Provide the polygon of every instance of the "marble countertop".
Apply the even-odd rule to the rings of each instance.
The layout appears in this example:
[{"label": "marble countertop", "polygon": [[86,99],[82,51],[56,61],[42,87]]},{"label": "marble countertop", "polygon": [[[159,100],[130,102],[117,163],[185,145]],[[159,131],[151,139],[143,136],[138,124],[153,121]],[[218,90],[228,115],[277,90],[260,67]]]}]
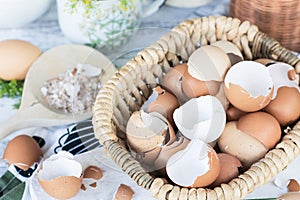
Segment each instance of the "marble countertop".
[{"label": "marble countertop", "polygon": [[[125,54],[133,49],[138,49],[143,48],[155,41],[161,36],[169,31],[173,27],[182,21],[189,18],[213,15],[226,15],[228,12],[228,8],[229,0],[214,0],[213,2],[207,5],[196,8],[178,8],[164,5],[155,13],[149,17],[143,18],[139,29],[133,41],[130,42],[125,48],[113,55],[106,55],[112,60],[117,59],[117,67],[122,66],[131,54],[128,53],[125,57],[120,58],[120,54]],[[21,28],[7,29],[0,29],[0,40],[11,39],[22,39],[30,42],[34,44],[44,51],[59,45],[72,43],[63,34],[60,29],[58,22],[55,2],[54,0],[48,12],[36,21]],[[274,183],[275,178],[271,182],[257,189],[252,193],[247,196],[247,198],[267,198],[276,197],[286,192],[286,189],[277,187]],[[14,99],[2,98],[0,101],[0,122],[4,121],[17,112],[12,105],[18,100]],[[296,174],[297,166],[299,169],[300,163],[300,158],[298,157],[287,169],[276,177],[281,179],[296,178],[300,179],[298,171]],[[120,171],[117,165],[113,167],[121,178],[124,183],[136,188],[138,187],[132,180],[128,179],[126,174]],[[134,199],[141,199],[148,200],[153,199],[147,191],[139,188]],[[0,154],[2,154],[6,144],[13,137],[11,136],[0,141]],[[116,187],[118,182],[118,177],[112,179],[112,181],[106,186],[104,182],[102,187]],[[104,193],[108,196],[102,196],[98,199],[108,200],[111,199],[111,193]],[[2,161],[0,164],[0,172],[4,172],[7,166]],[[65,130],[66,127],[54,127],[59,130]],[[24,196],[24,199],[30,199],[30,193],[29,196]],[[147,36],[147,40],[141,39]],[[50,129],[52,131],[57,132],[56,130]],[[21,134],[18,132],[13,135]]]}]

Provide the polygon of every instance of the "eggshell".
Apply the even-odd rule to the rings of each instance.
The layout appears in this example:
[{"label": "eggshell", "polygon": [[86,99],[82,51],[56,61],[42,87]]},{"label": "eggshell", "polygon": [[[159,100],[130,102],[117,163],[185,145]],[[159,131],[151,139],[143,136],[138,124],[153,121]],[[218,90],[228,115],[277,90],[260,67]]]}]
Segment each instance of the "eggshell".
[{"label": "eggshell", "polygon": [[12,164],[26,171],[27,170],[35,163],[39,162],[43,154],[37,142],[31,137],[27,135],[19,135],[14,138],[8,143],[6,148],[3,154],[3,159],[8,161],[9,164]]},{"label": "eggshell", "polygon": [[124,184],[121,184],[118,188],[114,196],[114,200],[131,200],[134,194],[134,191],[131,189],[132,188]]},{"label": "eggshell", "polygon": [[88,166],[84,171],[83,178],[89,178],[97,180],[99,180],[103,177],[103,173],[101,169],[95,166]]},{"label": "eggshell", "polygon": [[298,85],[298,81],[296,78],[296,74],[295,70],[292,66],[285,63],[278,62],[278,63],[272,65],[267,68],[269,72],[271,77],[274,84],[274,92],[272,98],[273,99],[276,97],[278,89],[282,87],[292,87],[296,88],[300,93],[300,89]]},{"label": "eggshell", "polygon": [[241,117],[247,114],[247,112],[242,111],[238,109],[231,105],[226,111],[226,117],[227,121],[236,121]]},{"label": "eggshell", "polygon": [[239,168],[242,166],[240,161],[235,157],[229,154],[224,153],[220,153],[219,152],[218,157],[220,161],[221,169],[220,167],[220,172],[217,178],[213,183],[211,186],[214,187],[218,186],[222,183],[227,183],[234,178],[236,178],[239,174]]},{"label": "eggshell", "polygon": [[208,143],[213,142],[220,136],[224,128],[226,121],[226,116],[225,111],[222,105],[218,99],[213,96],[209,95],[191,99],[187,102],[174,111],[173,117],[176,125],[182,134],[189,139],[198,138]]},{"label": "eggshell", "polygon": [[180,103],[181,104],[185,103],[188,99],[183,95],[182,88],[182,77],[184,73],[187,68],[187,63],[185,63],[174,66],[172,69],[167,72],[163,79],[161,84],[163,88],[174,94],[177,98]]},{"label": "eggshell", "polygon": [[300,192],[289,192],[285,194],[280,196],[280,197],[277,198],[277,200],[299,200],[300,198]]},{"label": "eggshell", "polygon": [[40,49],[34,45],[26,41],[20,40],[5,40],[0,42],[0,79],[7,80],[14,80],[12,79],[22,80],[24,79],[27,73],[27,72],[31,65],[41,54],[42,53]]},{"label": "eggshell", "polygon": [[220,171],[220,162],[216,153],[213,148],[199,139],[193,139],[184,150],[179,151],[170,158],[167,163],[166,170],[169,177],[173,182],[181,186],[186,187],[203,187],[207,186],[213,182],[217,177]]},{"label": "eggshell", "polygon": [[74,160],[73,155],[67,152],[62,151],[56,155],[52,156],[44,161],[41,168],[39,170],[37,175],[39,183],[45,192],[51,196],[58,199],[67,199],[73,197],[78,193],[81,188],[82,182],[82,167],[80,163]]},{"label": "eggshell", "polygon": [[239,62],[244,60],[242,53],[240,51],[236,45],[231,42],[223,40],[212,43],[211,45],[218,47],[224,51],[227,55],[229,58],[231,65],[233,65]]},{"label": "eggshell", "polygon": [[269,104],[265,109],[265,111],[269,113],[275,117],[282,126],[286,126],[296,121],[300,116],[300,93],[297,88],[291,87],[282,87],[277,90],[277,94],[275,98]]},{"label": "eggshell", "polygon": [[218,147],[220,148],[221,152],[230,154],[238,158],[241,162],[243,166],[243,168],[248,168],[252,164],[260,159],[266,154],[268,150],[264,145],[264,144],[252,136],[243,132],[237,128],[237,123],[236,121],[232,121],[227,123],[223,132],[218,141]]},{"label": "eggshell", "polygon": [[206,45],[201,47],[195,51],[193,52],[188,61],[187,66],[188,64],[188,69],[187,69],[190,75],[199,80],[206,81],[212,81],[210,80],[219,81],[223,81],[226,73],[229,68],[230,68],[231,64],[229,59],[226,53],[218,47],[210,45]]},{"label": "eggshell", "polygon": [[291,179],[288,185],[288,188],[289,192],[300,192],[300,184],[296,181],[298,180],[292,179]]},{"label": "eggshell", "polygon": [[264,144],[267,149],[271,149],[272,148],[277,144],[281,137],[281,128],[279,122],[271,115],[267,113],[263,112],[253,112],[255,113],[250,113],[243,116],[238,120],[237,127],[239,130],[252,136],[256,138],[261,142]]},{"label": "eggshell", "polygon": [[276,63],[277,62],[271,59],[265,58],[260,58],[255,60],[254,61],[264,65],[267,66],[269,66]]},{"label": "eggshell", "polygon": [[219,89],[219,90],[215,96],[221,103],[223,106],[225,111],[226,110],[227,110],[230,104],[227,98],[225,93],[225,89],[223,88],[225,88],[224,83],[221,83]]},{"label": "eggshell", "polygon": [[195,98],[200,96],[209,95],[216,95],[219,90],[220,84],[222,83],[215,81],[202,81],[195,78],[189,74],[188,70],[186,70],[183,75],[182,82],[182,89],[184,93],[189,99],[191,98]]},{"label": "eggshell", "polygon": [[155,112],[159,113],[162,115],[174,126],[173,115],[174,110],[179,107],[179,103],[176,97],[171,93],[170,93],[158,86],[159,87],[154,88],[153,91],[154,89],[153,93],[157,93],[155,100],[151,102],[147,109],[148,113]]},{"label": "eggshell", "polygon": [[273,93],[274,87],[272,79],[269,72],[265,66],[259,63],[252,61],[243,61],[238,63],[231,67],[227,73],[224,81],[225,87],[225,93],[230,103],[240,110],[247,112],[252,112],[257,111],[263,108],[268,105],[271,100]]}]

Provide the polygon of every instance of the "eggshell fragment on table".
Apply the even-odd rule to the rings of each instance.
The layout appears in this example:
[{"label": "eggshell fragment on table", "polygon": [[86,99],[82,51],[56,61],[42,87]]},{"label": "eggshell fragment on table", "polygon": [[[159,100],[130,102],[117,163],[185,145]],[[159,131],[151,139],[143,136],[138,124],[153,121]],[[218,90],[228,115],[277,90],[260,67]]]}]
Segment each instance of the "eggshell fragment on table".
[{"label": "eggshell fragment on table", "polygon": [[70,198],[74,196],[78,193],[81,188],[82,182],[82,167],[80,163],[74,160],[74,156],[68,152],[62,151],[57,154],[52,155],[51,157],[42,162],[41,170],[40,168],[37,175],[38,181],[41,186],[46,193],[55,198],[60,199],[66,199]]},{"label": "eggshell fragment on table", "polygon": [[198,138],[208,143],[216,141],[221,134],[225,126],[226,120],[226,116],[225,111],[222,105],[218,99],[213,96],[209,95],[191,99],[187,102],[174,111],[173,117],[176,125],[182,134],[189,139]]},{"label": "eggshell fragment on table", "polygon": [[217,177],[220,171],[220,162],[218,157],[216,153],[213,148],[199,139],[196,138],[191,141],[185,149],[177,152],[168,160],[166,168],[167,174],[170,179],[175,183],[181,186],[186,187],[203,187],[207,186],[213,182]]},{"label": "eggshell fragment on table", "polygon": [[42,53],[40,49],[31,43],[23,40],[11,39],[9,40],[0,41],[0,79],[7,80],[21,80],[25,79],[25,77],[29,69],[32,64]]},{"label": "eggshell fragment on table", "polygon": [[277,200],[299,200],[300,198],[300,192],[289,192],[285,194],[280,196],[280,197],[277,198]]},{"label": "eggshell fragment on table", "polygon": [[3,154],[3,159],[8,161],[9,164],[12,164],[26,171],[27,170],[35,163],[39,162],[43,155],[43,154],[37,142],[31,137],[27,135],[19,135],[14,138],[8,143],[6,148]]},{"label": "eggshell fragment on table", "polygon": [[192,54],[189,58],[187,65],[188,65],[188,71],[190,75],[199,80],[206,81],[223,81],[226,73],[229,68],[230,68],[231,64],[229,59],[226,53],[218,47],[210,45],[206,45],[201,47],[192,53]]},{"label": "eggshell fragment on table", "polygon": [[117,190],[114,196],[114,200],[131,200],[134,194],[134,191],[131,189],[132,188],[124,184],[120,184],[120,185]]},{"label": "eggshell fragment on table", "polygon": [[241,52],[236,45],[231,42],[223,40],[212,43],[211,45],[218,47],[221,49],[228,55],[231,65],[233,65],[239,62],[244,60],[243,56]]},{"label": "eggshell fragment on table", "polygon": [[240,110],[247,112],[252,112],[257,111],[263,108],[268,105],[271,100],[273,94],[274,88],[273,81],[269,72],[267,68],[263,65],[259,63],[252,61],[243,61],[236,64],[229,69],[224,80],[225,88],[225,93],[230,103]]}]

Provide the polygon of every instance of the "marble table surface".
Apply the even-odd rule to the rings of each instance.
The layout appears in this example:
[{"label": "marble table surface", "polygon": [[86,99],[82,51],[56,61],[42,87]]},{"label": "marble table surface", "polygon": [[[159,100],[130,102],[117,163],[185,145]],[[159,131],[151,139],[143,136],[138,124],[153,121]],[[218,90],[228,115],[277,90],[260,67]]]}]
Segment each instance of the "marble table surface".
[{"label": "marble table surface", "polygon": [[[161,36],[169,31],[173,27],[185,19],[211,15],[224,15],[228,14],[228,8],[229,0],[215,0],[211,3],[197,8],[178,8],[164,5],[157,12],[150,16],[142,19],[141,25],[134,38],[127,46],[120,51],[110,55],[106,55],[112,60],[115,60],[118,67],[122,66],[131,55],[130,52],[134,49],[140,49],[145,47],[155,41]],[[11,39],[22,39],[30,42],[34,44],[44,51],[59,45],[72,43],[63,34],[60,29],[57,18],[56,5],[54,1],[46,14],[36,21],[21,28],[7,29],[0,29],[0,40]],[[134,199],[140,199],[149,200],[153,199],[147,191],[138,187],[129,177],[110,161],[107,161],[111,167],[104,166],[109,178],[107,183],[101,183],[101,189],[99,189],[98,194],[102,192],[104,194],[97,196],[97,199],[106,200],[112,199],[112,189],[107,190],[104,188],[116,188],[120,182],[127,184],[136,189],[136,193]],[[287,169],[267,184],[257,189],[246,197],[249,198],[265,198],[276,197],[286,192],[286,189],[278,187],[274,184],[277,178],[284,180],[289,178],[300,179],[299,173],[297,169],[300,165],[300,158],[298,157]],[[11,106],[18,100],[16,99],[1,98],[0,101],[0,122],[4,121],[18,111]],[[0,142],[0,155],[2,155],[3,150],[8,142],[13,136],[9,136]],[[65,130],[67,127],[54,127],[46,130],[56,133],[60,130]],[[0,163],[0,173],[4,173],[8,166],[2,160]],[[28,192],[23,199],[32,199],[35,194]],[[108,159],[98,150],[99,155],[98,160],[103,156],[103,160]],[[23,132],[31,134],[34,131],[26,130]],[[17,135],[21,132],[17,132],[12,135]],[[122,57],[123,54],[127,55]]]}]

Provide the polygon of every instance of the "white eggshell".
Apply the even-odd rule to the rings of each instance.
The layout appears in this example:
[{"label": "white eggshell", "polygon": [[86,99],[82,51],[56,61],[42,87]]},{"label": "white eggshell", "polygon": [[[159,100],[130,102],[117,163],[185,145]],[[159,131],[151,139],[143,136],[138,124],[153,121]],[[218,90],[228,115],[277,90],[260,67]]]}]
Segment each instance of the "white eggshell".
[{"label": "white eggshell", "polygon": [[285,86],[290,87],[294,87],[298,89],[300,93],[300,91],[297,79],[292,80],[290,79],[288,74],[290,70],[296,70],[290,65],[285,63],[279,62],[278,62],[267,67],[272,78],[274,85],[274,92],[272,98],[273,99],[275,98],[277,94],[277,90],[281,87]]},{"label": "white eggshell", "polygon": [[219,100],[215,97],[210,95],[205,95],[207,96],[202,96],[197,98],[193,98],[184,104],[174,111],[173,117],[176,125],[182,134],[186,137],[190,139],[194,138],[198,138],[208,143],[215,141],[221,134],[225,126],[226,120],[226,114],[224,109],[222,105]]}]

